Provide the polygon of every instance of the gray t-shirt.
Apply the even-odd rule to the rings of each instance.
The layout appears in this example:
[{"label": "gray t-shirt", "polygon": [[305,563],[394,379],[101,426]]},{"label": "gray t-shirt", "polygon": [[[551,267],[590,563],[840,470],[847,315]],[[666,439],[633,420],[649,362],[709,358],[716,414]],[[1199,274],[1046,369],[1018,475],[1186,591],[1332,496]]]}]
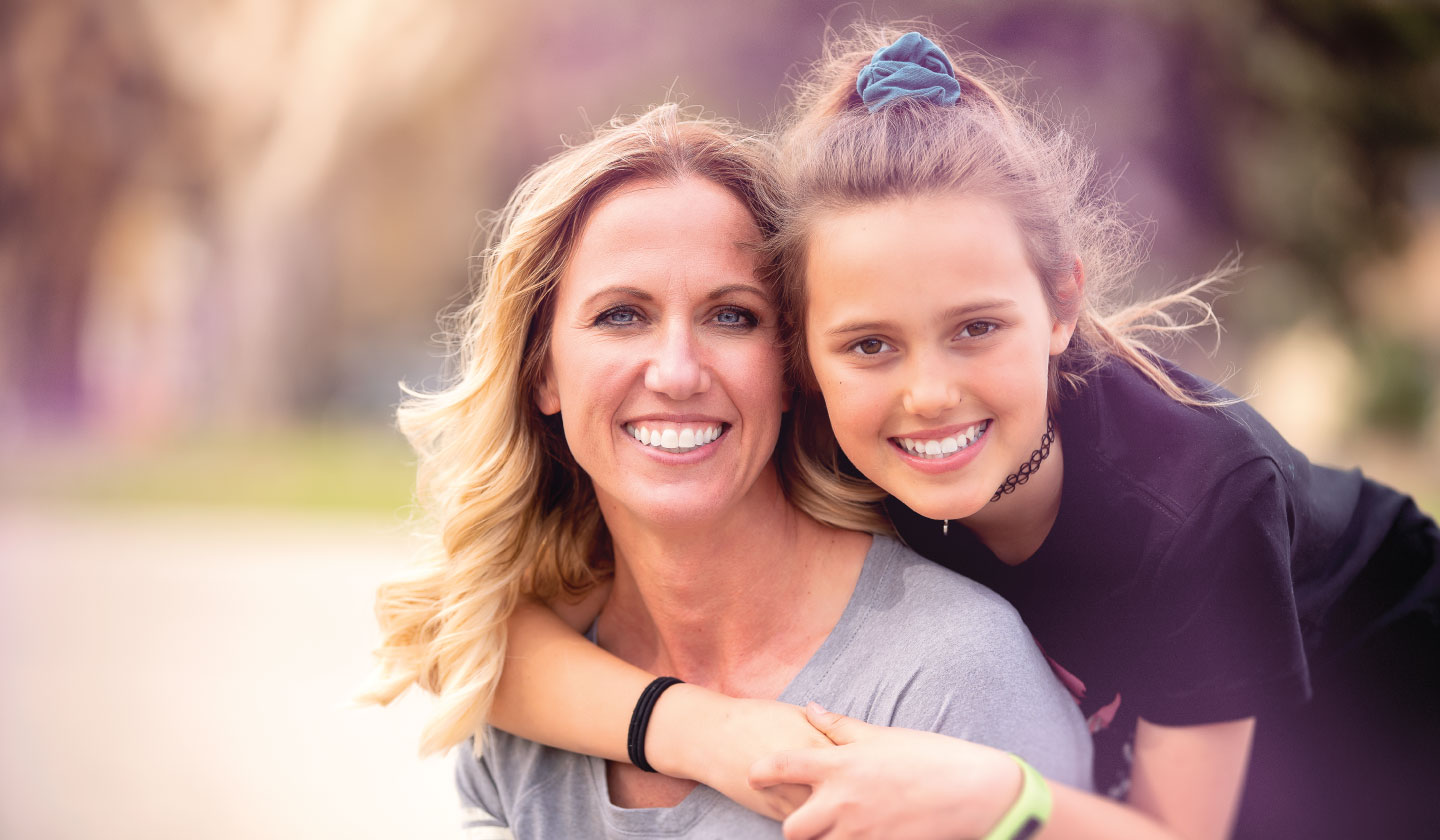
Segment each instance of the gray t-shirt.
[{"label": "gray t-shirt", "polygon": [[[797,705],[816,700],[828,709],[876,724],[938,732],[1017,753],[1049,779],[1088,790],[1091,783],[1091,739],[1075,702],[1060,684],[1013,608],[990,590],[922,558],[889,537],[875,537],[851,598],[833,631],[778,699]],[[625,809],[610,803],[604,760],[554,749],[490,728],[482,759],[475,758],[469,744],[458,751],[457,778],[467,839],[480,840],[547,838],[781,838],[780,824],[742,808],[711,788],[699,786],[673,808]]]}]

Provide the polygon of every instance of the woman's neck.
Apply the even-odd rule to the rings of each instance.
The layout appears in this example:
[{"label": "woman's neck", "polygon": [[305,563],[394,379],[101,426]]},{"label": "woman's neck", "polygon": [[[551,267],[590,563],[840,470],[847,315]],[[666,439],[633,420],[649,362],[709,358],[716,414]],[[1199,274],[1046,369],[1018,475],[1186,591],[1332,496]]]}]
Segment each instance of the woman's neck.
[{"label": "woman's neck", "polygon": [[1029,481],[997,500],[986,505],[974,515],[962,521],[1005,565],[1018,565],[1031,557],[1045,541],[1058,516],[1063,486],[1064,460],[1059,428],[1050,454],[1032,474]]},{"label": "woman's neck", "polygon": [[754,504],[742,505],[719,522],[664,529],[628,525],[612,531],[616,562],[615,582],[597,625],[599,644],[634,664],[737,696],[776,697],[805,664],[838,620],[851,596],[870,541],[868,536],[823,526],[788,503],[775,480],[772,487],[761,487]]}]

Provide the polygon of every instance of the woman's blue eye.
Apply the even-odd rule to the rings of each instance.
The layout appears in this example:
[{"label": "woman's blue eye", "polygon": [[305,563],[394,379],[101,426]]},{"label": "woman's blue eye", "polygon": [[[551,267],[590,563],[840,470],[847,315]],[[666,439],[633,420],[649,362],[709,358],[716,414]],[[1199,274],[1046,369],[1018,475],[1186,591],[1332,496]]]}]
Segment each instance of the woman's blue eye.
[{"label": "woman's blue eye", "polygon": [[595,324],[599,326],[625,326],[633,324],[639,321],[639,313],[632,308],[627,306],[613,308],[601,313],[596,319]]},{"label": "woman's blue eye", "polygon": [[852,345],[851,351],[856,353],[869,356],[877,355],[885,351],[890,346],[885,342],[877,338],[864,338]]},{"label": "woman's blue eye", "polygon": [[729,308],[718,311],[715,316],[716,322],[724,326],[749,327],[757,325],[758,320],[754,314],[745,309],[733,308]]}]

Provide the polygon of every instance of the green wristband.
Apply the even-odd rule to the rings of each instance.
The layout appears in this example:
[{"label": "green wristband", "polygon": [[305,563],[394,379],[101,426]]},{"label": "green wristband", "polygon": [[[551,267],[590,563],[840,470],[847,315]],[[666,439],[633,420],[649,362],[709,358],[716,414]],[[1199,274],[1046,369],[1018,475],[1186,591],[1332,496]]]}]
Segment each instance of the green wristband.
[{"label": "green wristband", "polygon": [[1052,808],[1051,794],[1046,780],[1020,757],[1011,753],[1010,757],[1019,765],[1022,773],[1022,787],[1016,800],[994,826],[981,840],[1028,840],[1048,821]]}]

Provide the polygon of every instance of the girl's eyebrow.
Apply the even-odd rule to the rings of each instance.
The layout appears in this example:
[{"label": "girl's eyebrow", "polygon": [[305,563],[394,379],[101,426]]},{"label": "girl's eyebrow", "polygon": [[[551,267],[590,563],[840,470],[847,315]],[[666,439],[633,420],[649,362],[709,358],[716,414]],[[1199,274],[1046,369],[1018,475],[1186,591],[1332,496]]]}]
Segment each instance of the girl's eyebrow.
[{"label": "girl's eyebrow", "polygon": [[847,322],[826,331],[826,335],[837,336],[860,332],[873,332],[882,331],[888,324],[887,322],[875,321],[865,321],[863,322]]},{"label": "girl's eyebrow", "polygon": [[[1010,308],[1014,306],[1014,301],[1006,298],[996,298],[975,301],[945,310],[940,316],[943,321],[954,321],[985,312]],[[826,335],[842,335],[860,332],[881,331],[890,326],[889,321],[871,321],[847,322],[826,331]]]},{"label": "girl's eyebrow", "polygon": [[1006,298],[991,298],[975,301],[945,310],[943,317],[947,320],[957,320],[987,311],[1014,307],[1014,300]]}]

